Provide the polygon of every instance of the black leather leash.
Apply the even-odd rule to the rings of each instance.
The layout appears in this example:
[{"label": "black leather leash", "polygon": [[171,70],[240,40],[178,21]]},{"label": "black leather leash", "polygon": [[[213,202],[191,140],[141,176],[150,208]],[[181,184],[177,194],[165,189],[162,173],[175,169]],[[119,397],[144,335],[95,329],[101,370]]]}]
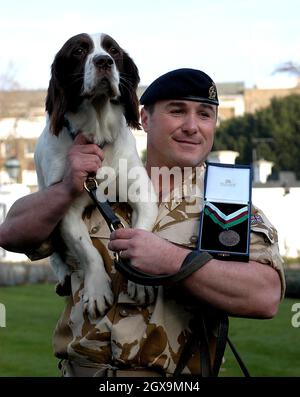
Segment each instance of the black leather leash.
[{"label": "black leather leash", "polygon": [[247,368],[237,350],[230,339],[229,338],[227,334],[227,341],[233,354],[239,365],[241,370],[243,373],[245,377],[251,377],[251,376]]},{"label": "black leather leash", "polygon": [[97,192],[98,184],[97,180],[93,177],[88,177],[84,183],[84,187],[105,220],[111,232],[116,230],[119,228],[123,228],[124,226],[120,220],[115,214],[107,201],[100,202],[97,197],[96,192]]},{"label": "black leather leash", "polygon": [[212,257],[209,253],[205,252],[191,251],[186,257],[183,262],[181,267],[178,272],[169,274],[154,275],[138,270],[131,265],[129,260],[123,260],[119,257],[115,264],[117,270],[130,280],[138,284],[150,286],[171,286],[183,280],[206,264]]}]

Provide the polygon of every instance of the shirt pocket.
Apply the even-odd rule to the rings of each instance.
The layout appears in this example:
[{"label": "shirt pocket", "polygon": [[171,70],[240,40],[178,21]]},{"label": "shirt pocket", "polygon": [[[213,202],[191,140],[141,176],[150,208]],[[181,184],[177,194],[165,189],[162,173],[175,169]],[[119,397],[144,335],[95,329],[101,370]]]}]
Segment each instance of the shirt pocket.
[{"label": "shirt pocket", "polygon": [[175,222],[164,227],[155,232],[156,235],[167,240],[172,243],[189,248],[193,249],[197,247],[199,234],[199,219],[186,219],[180,222]]}]

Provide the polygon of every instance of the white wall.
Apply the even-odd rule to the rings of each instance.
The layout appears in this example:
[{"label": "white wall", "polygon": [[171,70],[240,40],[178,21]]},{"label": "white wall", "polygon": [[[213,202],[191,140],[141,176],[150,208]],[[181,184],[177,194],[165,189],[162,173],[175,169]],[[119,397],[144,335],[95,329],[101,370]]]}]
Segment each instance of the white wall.
[{"label": "white wall", "polygon": [[208,161],[218,163],[231,164],[235,164],[235,161],[239,154],[238,152],[227,150],[221,150],[219,151],[212,151],[208,156]]},{"label": "white wall", "polygon": [[272,224],[274,225],[278,232],[279,246],[281,255],[289,257],[300,257],[300,211],[299,207],[300,199],[300,187],[290,188],[288,194],[285,194],[284,188],[280,187],[276,188],[253,188],[252,193],[252,202],[264,212]]},{"label": "white wall", "polygon": [[234,108],[234,117],[241,116],[245,113],[245,105],[244,96],[242,95],[230,95],[222,96],[221,94],[219,98],[220,102],[220,107],[225,108]]},{"label": "white wall", "polygon": [[132,130],[133,134],[136,140],[136,145],[138,153],[141,157],[143,151],[146,149],[147,145],[147,134],[143,131],[145,130]]},{"label": "white wall", "polygon": [[0,139],[7,139],[8,137],[19,138],[23,138],[27,139],[38,138],[42,132],[45,126],[45,116],[40,116],[38,117],[34,117],[31,119],[26,119],[6,118],[0,120]]},{"label": "white wall", "polygon": [[[18,199],[30,193],[30,189],[27,186],[19,184],[8,184],[0,186],[0,224],[3,222],[6,215],[13,203]],[[0,260],[3,262],[19,262],[28,260],[27,256],[25,255],[7,251],[0,247]]]}]

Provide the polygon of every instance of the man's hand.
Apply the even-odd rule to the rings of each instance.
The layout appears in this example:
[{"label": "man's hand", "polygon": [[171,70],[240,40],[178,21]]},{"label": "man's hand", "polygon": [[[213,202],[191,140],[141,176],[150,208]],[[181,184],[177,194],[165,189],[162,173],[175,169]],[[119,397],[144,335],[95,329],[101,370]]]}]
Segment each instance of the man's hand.
[{"label": "man's hand", "polygon": [[118,252],[121,251],[121,256],[122,258],[131,260],[131,265],[142,271],[152,274],[163,274],[174,273],[178,271],[184,259],[190,251],[177,246],[157,236],[150,232],[139,229],[133,229],[128,228],[124,229],[119,229],[111,233],[110,240],[108,247],[110,250]]},{"label": "man's hand", "polygon": [[76,137],[73,145],[69,151],[67,157],[65,172],[62,183],[64,184],[72,196],[75,197],[82,193],[84,186],[84,182],[89,174],[96,174],[97,170],[101,167],[104,158],[103,151],[95,144],[90,143],[81,132]]}]

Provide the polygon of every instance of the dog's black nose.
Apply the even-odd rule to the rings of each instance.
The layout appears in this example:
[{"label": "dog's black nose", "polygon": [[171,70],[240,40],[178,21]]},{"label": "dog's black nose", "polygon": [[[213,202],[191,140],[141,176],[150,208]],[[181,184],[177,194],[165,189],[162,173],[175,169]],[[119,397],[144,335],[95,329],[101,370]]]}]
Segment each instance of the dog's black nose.
[{"label": "dog's black nose", "polygon": [[96,67],[100,69],[105,68],[103,69],[110,68],[113,64],[113,59],[108,55],[98,55],[93,58],[93,62]]}]

